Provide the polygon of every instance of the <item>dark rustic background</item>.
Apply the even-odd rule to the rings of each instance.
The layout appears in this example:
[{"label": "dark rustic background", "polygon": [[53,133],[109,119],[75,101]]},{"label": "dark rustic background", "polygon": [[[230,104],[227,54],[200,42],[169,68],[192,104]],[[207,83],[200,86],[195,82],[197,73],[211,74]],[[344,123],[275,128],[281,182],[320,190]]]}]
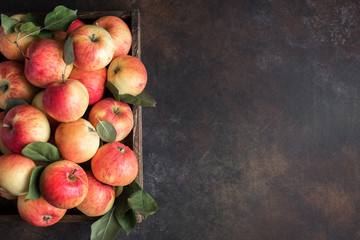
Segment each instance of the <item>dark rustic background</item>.
[{"label": "dark rustic background", "polygon": [[[282,1],[276,0],[173,0],[51,1],[1,1],[0,12],[50,12],[56,5],[63,4],[70,8],[84,11],[141,9],[142,59],[148,70],[149,78],[147,89],[159,102],[156,108],[145,108],[143,112],[144,170],[144,187],[157,201],[160,208],[158,212],[144,221],[128,236],[121,234],[118,239],[186,239],[190,240],[207,239],[255,239],[314,239],[318,240],[360,239],[360,158],[360,4],[358,0],[333,1],[311,0]],[[89,239],[90,223],[59,223],[49,228],[36,228],[24,223],[0,223],[1,239]]]}]

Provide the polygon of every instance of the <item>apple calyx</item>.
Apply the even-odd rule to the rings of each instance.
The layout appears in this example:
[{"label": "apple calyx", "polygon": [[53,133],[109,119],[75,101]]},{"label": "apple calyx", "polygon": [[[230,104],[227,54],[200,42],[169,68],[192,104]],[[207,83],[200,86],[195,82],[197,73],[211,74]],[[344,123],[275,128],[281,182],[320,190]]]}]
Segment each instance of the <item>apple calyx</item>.
[{"label": "apple calyx", "polygon": [[121,146],[117,148],[121,153],[125,153],[125,148]]},{"label": "apple calyx", "polygon": [[88,127],[88,131],[93,134],[97,132],[96,131],[94,128],[90,127]]},{"label": "apple calyx", "polygon": [[50,215],[44,215],[43,217],[43,221],[47,222],[53,217]]},{"label": "apple calyx", "polygon": [[120,67],[116,67],[114,70],[114,75],[115,75],[120,71]]},{"label": "apple calyx", "polygon": [[1,85],[0,86],[0,92],[6,93],[10,88],[9,83],[5,83]]}]

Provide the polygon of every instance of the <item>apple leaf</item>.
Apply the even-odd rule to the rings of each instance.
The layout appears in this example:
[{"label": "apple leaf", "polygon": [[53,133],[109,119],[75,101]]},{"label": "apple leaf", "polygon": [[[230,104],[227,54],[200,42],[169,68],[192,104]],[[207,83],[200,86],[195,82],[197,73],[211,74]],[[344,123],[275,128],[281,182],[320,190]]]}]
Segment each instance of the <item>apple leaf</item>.
[{"label": "apple leaf", "polygon": [[141,184],[140,183],[138,179],[139,178],[135,178],[135,180],[130,184],[129,185],[129,186],[133,192],[135,192],[139,190],[142,190]]},{"label": "apple leaf", "polygon": [[26,16],[26,22],[30,22],[34,23],[34,25],[43,27],[44,23],[44,17],[42,16],[34,15],[30,13],[27,13]]},{"label": "apple leaf", "polygon": [[46,15],[44,22],[44,28],[48,30],[60,30],[66,32],[69,26],[73,21],[77,19],[77,10],[73,10],[69,9],[64,6],[60,5],[60,6],[55,7],[55,9],[51,12]]},{"label": "apple leaf", "polygon": [[14,32],[14,28],[15,26],[18,22],[18,20],[14,19],[11,18],[4,14],[1,14],[1,25],[3,28],[5,35],[9,34]]},{"label": "apple leaf", "polygon": [[121,227],[114,214],[115,209],[114,205],[108,212],[96,221],[91,225],[91,240],[115,240],[121,229]]},{"label": "apple leaf", "polygon": [[38,166],[34,168],[31,174],[28,193],[25,198],[26,199],[36,200],[40,198],[39,182],[40,176],[42,172],[45,167],[43,166]]},{"label": "apple leaf", "polygon": [[122,215],[116,216],[116,218],[119,223],[126,233],[127,235],[133,230],[137,223],[137,220],[134,211],[131,209],[130,209]]},{"label": "apple leaf", "polygon": [[131,209],[132,209],[137,212],[137,213],[146,217],[153,214],[158,210],[158,206],[155,200],[147,193],[142,190],[139,190],[130,195],[130,196],[127,201]]},{"label": "apple leaf", "polygon": [[138,106],[150,107],[154,107],[156,106],[156,102],[154,98],[146,91],[144,90],[138,95],[137,96],[133,96],[129,94],[119,94],[118,90],[115,85],[108,81],[107,80],[106,85],[107,89],[113,94],[114,98],[118,101],[123,101],[130,104]]},{"label": "apple leaf", "polygon": [[115,205],[115,210],[114,214],[116,218],[119,223],[123,228],[128,235],[135,226],[136,224],[136,217],[133,211],[130,207],[127,200],[132,193],[133,193],[132,189],[128,186],[123,187],[123,191],[120,195],[120,196],[116,198],[114,205]]},{"label": "apple leaf", "polygon": [[51,38],[53,35],[53,33],[51,31],[47,30],[42,30],[38,35],[40,38],[45,39]]},{"label": "apple leaf", "polygon": [[54,162],[60,160],[60,155],[58,150],[57,147],[47,142],[32,142],[27,145],[23,148],[21,153],[26,157],[27,157],[35,161],[50,162]]},{"label": "apple leaf", "polygon": [[22,24],[21,23],[20,30],[22,32],[24,32],[28,34],[29,35],[38,35],[40,32],[41,27],[40,29],[40,27],[35,25],[35,24],[31,22],[27,22]]},{"label": "apple leaf", "polygon": [[18,105],[29,105],[25,100],[16,98],[8,98],[7,100],[6,98],[6,103],[5,114],[11,109],[14,107]]},{"label": "apple leaf", "polygon": [[74,55],[73,42],[73,38],[69,36],[66,41],[64,45],[63,54],[63,59],[66,65],[70,65],[75,59]]},{"label": "apple leaf", "polygon": [[99,121],[97,124],[96,129],[99,136],[102,140],[106,142],[111,143],[115,142],[117,134],[116,130],[112,124],[107,121]]}]

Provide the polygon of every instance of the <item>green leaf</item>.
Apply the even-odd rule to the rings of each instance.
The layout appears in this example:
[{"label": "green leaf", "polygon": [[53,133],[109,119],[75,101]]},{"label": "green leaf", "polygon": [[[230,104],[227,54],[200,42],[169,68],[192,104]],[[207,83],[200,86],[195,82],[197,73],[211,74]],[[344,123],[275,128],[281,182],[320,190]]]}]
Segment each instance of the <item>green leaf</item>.
[{"label": "green leaf", "polygon": [[128,186],[131,188],[132,192],[135,192],[139,190],[142,190],[141,184],[140,183],[138,179],[139,178],[135,178],[135,180]]},{"label": "green leaf", "polygon": [[40,27],[35,25],[33,24],[35,23],[29,22],[25,22],[27,23],[23,23],[20,27],[20,31],[22,32],[26,32],[29,35],[38,35],[40,32]]},{"label": "green leaf", "polygon": [[16,98],[8,98],[7,100],[6,98],[6,103],[5,114],[11,109],[14,107],[18,105],[29,105],[25,100]]},{"label": "green leaf", "polygon": [[74,54],[73,43],[73,39],[72,37],[68,37],[64,45],[63,55],[63,59],[66,64],[66,65],[70,65],[75,59]]},{"label": "green leaf", "polygon": [[42,30],[38,35],[39,37],[43,39],[47,39],[53,37],[53,33],[51,31],[47,30]]},{"label": "green leaf", "polygon": [[117,134],[116,130],[112,124],[107,121],[99,121],[97,124],[96,129],[99,136],[102,140],[109,143],[113,143],[116,139]]},{"label": "green leaf", "polygon": [[60,155],[58,150],[57,147],[47,142],[32,142],[25,146],[22,151],[22,155],[31,159],[35,161],[52,162],[54,162],[60,160]]},{"label": "green leaf", "polygon": [[119,94],[118,90],[115,85],[108,81],[107,80],[106,85],[106,86],[113,95],[116,100],[119,101],[123,101],[127,103],[139,106],[150,107],[154,107],[156,106],[156,102],[154,98],[148,93],[144,90],[138,95],[137,96],[133,96],[129,94]]},{"label": "green leaf", "polygon": [[42,172],[45,167],[43,166],[38,166],[34,168],[31,174],[29,186],[29,191],[25,198],[26,199],[36,200],[40,198],[39,182],[40,176]]},{"label": "green leaf", "polygon": [[3,28],[5,35],[9,34],[14,32],[14,29],[15,25],[19,22],[15,19],[13,19],[4,14],[1,14],[1,25]]},{"label": "green leaf", "polygon": [[131,209],[130,209],[122,215],[116,215],[116,218],[119,223],[126,233],[127,235],[133,230],[137,223],[137,220],[134,211]]},{"label": "green leaf", "polygon": [[73,10],[69,9],[64,6],[60,5],[60,6],[55,7],[55,9],[51,12],[47,14],[44,21],[45,29],[50,30],[60,30],[66,32],[69,26],[73,21],[77,19],[77,10]]},{"label": "green leaf", "polygon": [[91,240],[115,240],[121,229],[121,226],[115,216],[114,217],[115,206],[113,206],[108,212],[96,221],[91,225]]},{"label": "green leaf", "polygon": [[132,209],[137,212],[137,213],[146,217],[153,214],[158,210],[158,206],[155,200],[147,193],[142,190],[139,190],[134,193],[128,198],[128,203],[131,209]]},{"label": "green leaf", "polygon": [[36,15],[30,14],[32,13],[27,13],[26,16],[26,22],[31,22],[35,25],[38,26],[42,26],[43,28],[44,22],[44,17]]}]

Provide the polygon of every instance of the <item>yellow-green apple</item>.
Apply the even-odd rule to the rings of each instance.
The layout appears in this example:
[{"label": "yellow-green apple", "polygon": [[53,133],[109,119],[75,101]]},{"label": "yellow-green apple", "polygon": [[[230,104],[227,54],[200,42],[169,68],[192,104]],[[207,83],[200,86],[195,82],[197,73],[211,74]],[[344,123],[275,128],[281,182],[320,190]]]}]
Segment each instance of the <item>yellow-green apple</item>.
[{"label": "yellow-green apple", "polygon": [[[0,138],[0,149],[1,153],[5,154],[12,153],[9,149],[8,150],[2,142],[1,137]],[[1,131],[3,123],[3,122],[5,116],[5,112],[3,111],[4,112],[0,112],[0,137],[1,135]]]},{"label": "yellow-green apple", "polygon": [[25,62],[25,70],[24,68],[25,75],[30,83],[38,87],[45,88],[49,85],[54,82],[61,82],[64,74],[64,79],[67,79],[72,69],[73,65],[71,64],[67,66],[63,60],[63,44],[53,39],[42,39],[32,43],[27,50],[26,55],[30,60],[26,59]]},{"label": "yellow-green apple", "polygon": [[25,199],[27,195],[23,195],[18,197],[17,202],[17,208],[20,216],[23,220],[32,225],[40,227],[46,227],[54,224],[58,222],[66,213],[68,209],[63,209],[57,208],[48,203],[41,195],[38,200]]},{"label": "yellow-green apple", "polygon": [[109,33],[104,29],[100,27],[93,25],[84,25],[77,28],[69,34],[73,39],[73,46],[75,59],[73,64],[80,69],[87,71],[91,71],[106,67],[112,59],[114,52],[114,44],[112,39]]},{"label": "yellow-green apple", "polygon": [[102,183],[96,179],[90,170],[86,170],[88,181],[88,193],[83,202],[76,208],[86,215],[92,217],[104,215],[106,213],[110,210],[114,203],[115,197],[115,191],[112,186]]},{"label": "yellow-green apple", "polygon": [[132,111],[130,107],[127,103],[121,101],[117,101],[113,98],[109,97],[101,100],[94,105],[91,109],[88,118],[92,125],[96,128],[98,121],[107,121],[113,125],[117,133],[115,141],[121,141],[129,134],[133,127],[133,115]]},{"label": "yellow-green apple", "polygon": [[141,61],[137,58],[129,55],[124,55],[116,58],[112,60],[107,70],[107,80],[113,84],[117,88],[120,95],[125,94],[129,94],[135,96],[141,93],[145,87],[147,82],[147,72],[145,67]]},{"label": "yellow-green apple", "polygon": [[1,132],[1,139],[6,148],[15,153],[21,153],[22,149],[28,144],[32,142],[38,141],[47,142],[50,136],[50,125],[44,113],[36,107],[29,105],[18,105],[9,110],[5,116],[2,127]]},{"label": "yellow-green apple", "polygon": [[39,109],[44,113],[48,120],[50,125],[51,131],[51,133],[55,133],[55,131],[57,127],[60,123],[60,122],[51,117],[45,110],[43,104],[43,96],[45,91],[44,89],[40,91],[32,98],[31,104]]},{"label": "yellow-green apple", "polygon": [[86,196],[88,192],[88,182],[86,174],[83,168],[77,164],[71,161],[67,160],[61,160],[52,163],[45,167],[43,171],[40,176],[40,185],[39,183],[40,192],[44,199],[52,205],[59,208],[68,209],[76,207],[83,201]]},{"label": "yellow-green apple", "polygon": [[103,28],[109,32],[113,40],[114,44],[114,54],[113,58],[115,58],[121,55],[126,55],[128,54],[131,47],[132,41],[132,37],[131,32],[127,24],[120,18],[116,16],[104,16],[97,19],[94,23],[94,24]]},{"label": "yellow-green apple", "polygon": [[123,188],[125,187],[122,186],[118,186],[114,187],[115,189],[115,198],[116,198],[121,195],[122,191],[123,193]]},{"label": "yellow-green apple", "polygon": [[82,163],[92,158],[95,154],[100,144],[100,138],[95,129],[90,122],[83,118],[73,121],[59,124],[55,132],[55,143],[60,153],[63,158],[77,163]]},{"label": "yellow-green apple", "polygon": [[5,61],[0,63],[0,108],[5,109],[7,104],[6,100],[9,98],[17,98],[22,99],[31,104],[32,99],[37,92],[38,88],[29,83],[25,76],[24,71],[24,64],[20,63],[16,61]]},{"label": "yellow-green apple", "polygon": [[122,143],[118,142],[114,142],[112,143],[107,143],[99,148],[94,156],[91,161],[91,169],[96,179],[106,184],[113,186],[124,186],[129,184],[136,178],[138,171],[138,162],[136,156],[132,150],[127,146]]},{"label": "yellow-green apple", "polygon": [[89,105],[92,105],[97,102],[103,97],[104,93],[106,78],[106,69],[105,67],[97,70],[91,71],[85,71],[81,70],[76,67],[74,67],[69,77],[71,79],[75,79],[81,82],[86,88],[88,92],[89,96]]},{"label": "yellow-green apple", "polygon": [[82,83],[77,80],[69,79],[64,82],[55,82],[49,85],[45,90],[43,97],[43,105],[45,110],[51,117],[60,122],[67,122],[74,121],[78,119],[83,116],[86,111],[89,104],[89,95],[86,88]]},{"label": "yellow-green apple", "polygon": [[77,28],[83,25],[84,25],[86,24],[82,21],[78,19],[74,20],[69,26],[67,32],[68,34],[75,30]]},{"label": "yellow-green apple", "polygon": [[35,163],[30,159],[19,154],[11,153],[10,154],[0,155],[0,195],[5,198],[9,199],[13,199],[15,196],[19,196],[27,193],[28,191],[29,184],[32,171],[35,167]]}]

